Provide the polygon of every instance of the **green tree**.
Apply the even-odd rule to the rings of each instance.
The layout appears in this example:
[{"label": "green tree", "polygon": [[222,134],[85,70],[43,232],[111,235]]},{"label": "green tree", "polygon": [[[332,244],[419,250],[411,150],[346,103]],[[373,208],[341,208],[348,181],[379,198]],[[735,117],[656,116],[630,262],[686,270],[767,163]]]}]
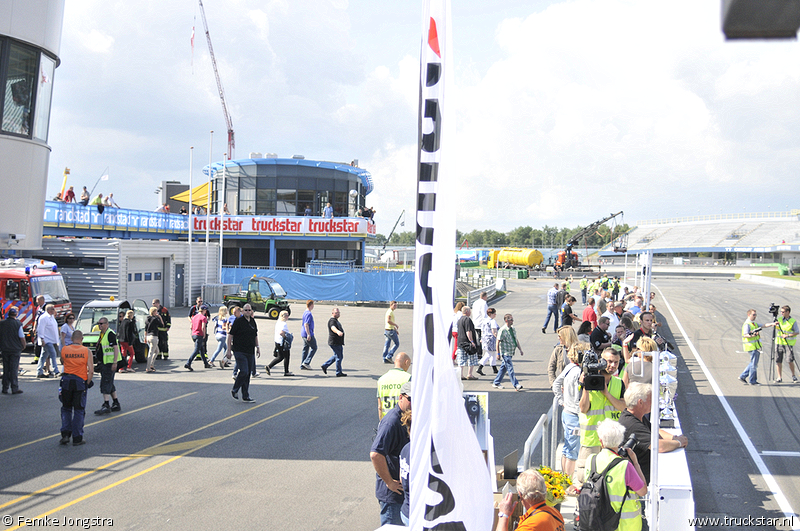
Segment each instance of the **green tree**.
[{"label": "green tree", "polygon": [[524,227],[518,227],[509,232],[507,236],[508,238],[509,245],[516,247],[533,245],[532,236],[534,231],[529,225]]},{"label": "green tree", "polygon": [[406,231],[393,234],[390,243],[393,245],[398,245],[409,246],[415,244],[415,233],[410,231]]}]

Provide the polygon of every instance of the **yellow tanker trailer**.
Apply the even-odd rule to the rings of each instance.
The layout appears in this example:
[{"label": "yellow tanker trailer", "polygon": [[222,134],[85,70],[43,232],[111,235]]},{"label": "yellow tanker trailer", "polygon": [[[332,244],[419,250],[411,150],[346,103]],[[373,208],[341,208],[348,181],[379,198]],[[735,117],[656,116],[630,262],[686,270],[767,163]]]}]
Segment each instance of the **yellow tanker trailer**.
[{"label": "yellow tanker trailer", "polygon": [[490,268],[512,268],[539,269],[543,261],[543,256],[541,252],[535,249],[513,248],[504,248],[500,251],[494,250],[490,253],[487,265]]}]

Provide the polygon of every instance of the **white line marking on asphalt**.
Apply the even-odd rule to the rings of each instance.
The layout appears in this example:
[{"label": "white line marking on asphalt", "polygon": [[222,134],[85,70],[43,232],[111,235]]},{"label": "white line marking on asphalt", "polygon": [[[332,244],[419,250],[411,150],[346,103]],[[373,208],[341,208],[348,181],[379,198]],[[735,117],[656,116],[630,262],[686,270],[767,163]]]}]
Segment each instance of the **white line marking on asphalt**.
[{"label": "white line marking on asphalt", "polygon": [[794,457],[800,457],[800,452],[794,451],[762,451],[760,455],[769,456]]},{"label": "white line marking on asphalt", "polygon": [[[688,346],[694,355],[701,368],[744,445],[779,505],[786,518],[797,516],[782,491],[754,446],[739,420],[736,416],[717,383],[679,321],[675,313],[659,288],[654,285],[652,286],[658,291]],[[800,529],[800,523],[792,525],[792,529],[796,530]]]}]

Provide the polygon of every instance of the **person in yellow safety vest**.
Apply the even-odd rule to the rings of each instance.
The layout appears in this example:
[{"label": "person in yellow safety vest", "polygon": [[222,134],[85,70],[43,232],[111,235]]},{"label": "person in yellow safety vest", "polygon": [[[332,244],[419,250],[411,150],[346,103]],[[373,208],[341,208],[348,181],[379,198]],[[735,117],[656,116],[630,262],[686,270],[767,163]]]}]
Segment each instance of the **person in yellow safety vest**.
[{"label": "person in yellow safety vest", "polygon": [[[762,347],[760,336],[760,327],[756,321],[757,313],[755,309],[749,309],[747,313],[747,318],[742,326],[741,332],[744,352],[750,356],[749,363],[739,377],[739,380],[745,384],[758,385],[757,378],[757,369]],[[774,326],[774,323],[767,325],[768,326]]]},{"label": "person in yellow safety vest", "polygon": [[[605,383],[605,389],[601,391],[590,391],[582,388],[579,404],[579,424],[581,436],[581,446],[576,464],[574,478],[577,485],[582,484],[586,461],[592,455],[599,453],[602,447],[596,431],[599,423],[605,419],[618,420],[621,413],[625,408],[624,396],[625,386],[621,379],[616,376],[619,364],[620,357],[618,352],[611,348],[606,348],[601,356],[607,365],[604,375]],[[579,381],[583,385],[585,375],[581,374]]]},{"label": "person in yellow safety vest", "polygon": [[411,375],[408,371],[411,364],[411,358],[406,352],[399,352],[394,357],[394,367],[378,379],[377,386],[377,392],[379,420],[394,407],[397,403],[402,385],[411,380]]},{"label": "person in yellow safety vest", "polygon": [[579,283],[579,287],[581,291],[582,300],[582,304],[586,306],[587,300],[587,293],[588,281],[585,274],[584,274]]},{"label": "person in yellow safety vest", "polygon": [[789,306],[785,305],[780,308],[780,314],[775,325],[777,328],[775,341],[776,345],[776,355],[777,375],[776,382],[782,382],[782,366],[784,355],[787,355],[787,360],[792,376],[793,382],[799,382],[795,372],[795,358],[793,348],[796,342],[800,330],[795,319],[791,317],[791,310]]},{"label": "person in yellow safety vest", "polygon": [[[95,415],[102,415],[107,414],[113,411],[120,411],[121,407],[117,397],[116,389],[114,385],[114,375],[116,371],[117,362],[121,360],[120,351],[115,332],[109,328],[109,320],[103,316],[98,322],[101,334],[97,344],[100,367],[101,381],[100,390],[103,395],[104,401],[100,409],[95,411]],[[109,404],[109,399],[113,399],[113,403]]]},{"label": "person in yellow safety vest", "polygon": [[[627,447],[627,459],[620,462],[609,470],[606,475],[606,486],[612,509],[621,514],[617,531],[640,531],[643,527],[643,521],[640,502],[637,496],[644,496],[648,490],[644,475],[638,462],[635,452]],[[603,448],[596,456],[592,456],[597,471],[602,471],[618,457],[624,457],[616,453],[624,440],[625,429],[620,423],[607,418],[598,425],[597,432]]]}]

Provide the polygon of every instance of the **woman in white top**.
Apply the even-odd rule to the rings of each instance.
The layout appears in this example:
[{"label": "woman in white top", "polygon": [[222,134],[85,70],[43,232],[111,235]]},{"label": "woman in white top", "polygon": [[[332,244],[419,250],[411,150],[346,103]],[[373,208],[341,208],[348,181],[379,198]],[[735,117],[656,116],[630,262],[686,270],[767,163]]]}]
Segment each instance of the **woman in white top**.
[{"label": "woman in white top", "polygon": [[579,381],[582,371],[578,363],[582,352],[591,350],[589,343],[575,343],[568,351],[569,362],[553,383],[552,390],[557,399],[559,404],[563,406],[562,421],[565,434],[561,462],[562,470],[571,477],[574,471],[580,448],[579,421],[579,404],[581,392]]},{"label": "woman in white top", "polygon": [[497,341],[498,325],[495,319],[496,315],[496,308],[488,308],[487,313],[487,317],[484,321],[481,333],[481,342],[484,355],[479,362],[478,374],[483,375],[483,366],[491,365],[496,375],[498,371],[497,366]]},{"label": "woman in white top", "polygon": [[282,361],[284,362],[284,376],[295,376],[289,370],[291,344],[294,336],[289,332],[287,321],[288,322],[289,313],[285,310],[280,313],[278,321],[276,323],[274,336],[275,348],[274,353],[275,359],[264,368],[268,375],[271,374],[271,369],[276,365]]},{"label": "woman in white top", "polygon": [[65,324],[61,326],[60,331],[61,340],[61,344],[62,348],[73,343],[72,339],[72,335],[74,331],[75,315],[70,312],[65,317]]},{"label": "woman in white top", "polygon": [[[210,359],[209,362],[212,366],[219,354],[226,352],[227,340],[227,333],[229,329],[229,324],[228,319],[229,315],[228,308],[223,305],[218,309],[218,315],[212,319],[214,326],[215,338],[218,342],[218,346],[213,355]],[[225,369],[225,357],[223,356],[219,361],[220,369]]]}]

